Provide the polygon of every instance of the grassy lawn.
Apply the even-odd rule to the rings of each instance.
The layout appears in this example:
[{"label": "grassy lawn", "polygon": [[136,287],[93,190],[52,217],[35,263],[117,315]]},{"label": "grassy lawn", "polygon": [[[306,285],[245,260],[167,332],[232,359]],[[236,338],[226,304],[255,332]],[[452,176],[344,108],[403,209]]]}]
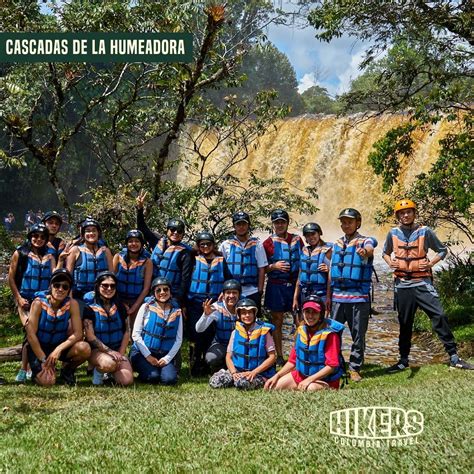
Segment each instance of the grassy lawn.
[{"label": "grassy lawn", "polygon": [[[392,376],[382,375],[382,368],[377,366],[367,367],[365,380],[357,385],[352,384],[339,392],[307,393],[272,393],[256,392],[240,393],[235,390],[211,390],[204,379],[194,380],[183,378],[177,387],[152,387],[138,384],[128,389],[91,386],[83,368],[79,369],[79,385],[73,388],[61,386],[46,390],[32,385],[20,386],[12,384],[0,387],[1,405],[0,471],[54,472],[75,470],[116,472],[123,471],[157,471],[176,472],[194,469],[200,471],[248,472],[267,471],[404,471],[411,470],[472,472],[473,447],[472,412],[474,385],[474,373],[450,370],[444,365],[430,365]],[[420,410],[425,416],[424,432],[418,437],[418,444],[404,447],[378,448],[339,447],[329,434],[329,411],[346,408],[377,405]],[[11,383],[18,365],[11,363],[1,366],[2,373]]]}]

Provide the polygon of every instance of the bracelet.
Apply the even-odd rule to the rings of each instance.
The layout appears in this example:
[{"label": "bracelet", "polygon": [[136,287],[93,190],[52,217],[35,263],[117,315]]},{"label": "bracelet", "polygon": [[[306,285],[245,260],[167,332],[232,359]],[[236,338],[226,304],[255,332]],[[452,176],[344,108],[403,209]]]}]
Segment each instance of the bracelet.
[{"label": "bracelet", "polygon": [[45,355],[44,357],[40,359],[41,364],[42,363],[45,363],[47,359]]}]

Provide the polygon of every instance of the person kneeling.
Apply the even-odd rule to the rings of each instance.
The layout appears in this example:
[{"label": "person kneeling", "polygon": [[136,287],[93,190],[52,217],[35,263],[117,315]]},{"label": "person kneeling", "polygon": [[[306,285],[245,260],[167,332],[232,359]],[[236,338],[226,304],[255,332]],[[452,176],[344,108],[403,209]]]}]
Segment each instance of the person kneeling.
[{"label": "person kneeling", "polygon": [[265,383],[265,390],[290,390],[313,391],[329,388],[338,389],[344,365],[341,353],[341,339],[340,335],[344,329],[344,325],[334,320],[324,318],[325,310],[324,304],[320,298],[310,296],[303,305],[303,324],[298,327],[295,344],[290,353],[289,359],[282,369]]},{"label": "person kneeling", "polygon": [[[79,307],[77,302],[68,296],[72,285],[73,279],[70,273],[64,269],[59,269],[53,272],[50,282],[50,293],[35,299],[32,304],[28,323],[26,327],[29,345],[28,350],[28,357],[34,380],[41,386],[53,386],[56,382],[56,365],[58,360],[65,362],[61,371],[61,376],[65,383],[73,386],[76,382],[74,372],[76,367],[82,364],[90,355],[90,346],[82,340],[82,325],[79,313]],[[68,330],[70,322],[72,327],[72,334],[68,337]]]},{"label": "person kneeling", "polygon": [[156,277],[152,283],[152,290],[155,298],[141,306],[136,318],[132,334],[133,343],[130,353],[130,358],[134,370],[138,373],[139,380],[150,383],[161,383],[165,385],[172,385],[177,383],[178,375],[174,360],[181,346],[183,329],[181,309],[177,305],[172,298],[170,281],[162,277]]},{"label": "person kneeling", "polygon": [[234,386],[239,389],[255,389],[263,387],[267,379],[275,374],[275,365],[276,359],[274,342],[271,332],[275,326],[256,320],[257,307],[254,301],[248,298],[244,298],[237,303],[236,308],[238,319],[234,330],[229,341],[226,357],[227,370],[223,369],[215,373],[210,379],[209,383],[212,388],[225,388]]},{"label": "person kneeling", "polygon": [[96,279],[93,301],[84,308],[84,323],[86,339],[89,343],[92,349],[89,361],[94,367],[92,384],[102,386],[105,373],[111,374],[117,384],[124,386],[130,385],[134,382],[131,364],[125,354],[129,339],[129,333],[126,307],[117,299],[117,278],[113,272],[106,271],[99,273]]}]

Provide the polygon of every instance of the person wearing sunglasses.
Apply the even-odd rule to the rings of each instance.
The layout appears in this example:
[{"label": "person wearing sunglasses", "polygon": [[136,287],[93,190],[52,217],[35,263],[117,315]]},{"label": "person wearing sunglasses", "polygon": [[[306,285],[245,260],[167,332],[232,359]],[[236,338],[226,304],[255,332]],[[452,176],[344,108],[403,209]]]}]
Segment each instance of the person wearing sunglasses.
[{"label": "person wearing sunglasses", "polygon": [[134,321],[138,310],[149,292],[152,278],[153,268],[149,253],[144,248],[144,237],[141,231],[134,229],[127,233],[125,241],[126,247],[114,256],[113,263],[114,269],[117,279],[117,291],[120,298],[127,308],[130,327],[133,328]]},{"label": "person wearing sunglasses", "polygon": [[214,235],[206,230],[197,233],[195,238],[196,246],[195,252],[197,253],[190,286],[188,293],[187,310],[187,332],[190,343],[190,361],[191,375],[196,376],[203,375],[209,370],[204,358],[213,338],[215,330],[213,326],[209,326],[200,332],[196,332],[196,323],[200,319],[206,301],[216,301],[223,290],[225,280],[232,277],[223,258],[217,250]]},{"label": "person wearing sunglasses", "polygon": [[147,226],[144,216],[144,205],[147,193],[142,191],[137,197],[136,201],[137,205],[137,227],[143,234],[148,246],[152,251],[151,259],[153,264],[153,278],[160,276],[170,281],[173,297],[179,304],[183,308],[186,301],[186,296],[190,283],[194,264],[194,260],[191,247],[183,241],[185,234],[185,224],[182,219],[174,217],[168,220],[166,234],[162,236],[158,236]]},{"label": "person wearing sunglasses", "polygon": [[97,276],[100,272],[113,269],[112,255],[109,249],[104,245],[100,245],[101,231],[101,227],[95,219],[87,218],[81,223],[81,238],[78,244],[71,250],[67,259],[67,268],[74,276],[73,297],[78,300],[82,313],[84,306],[83,298],[85,294],[94,290],[95,281]]},{"label": "person wearing sunglasses", "polygon": [[155,384],[172,385],[177,383],[178,374],[175,364],[175,358],[181,346],[183,332],[182,311],[172,297],[171,284],[166,278],[158,277],[153,280],[151,287],[154,297],[148,302],[142,305],[137,315],[132,334],[133,343],[130,353],[130,358],[134,371],[138,372],[139,381]]},{"label": "person wearing sunglasses", "polygon": [[[8,278],[9,285],[16,301],[19,317],[24,331],[28,323],[29,311],[32,303],[35,297],[36,292],[47,290],[52,273],[56,266],[55,259],[53,255],[47,252],[47,245],[49,234],[47,227],[43,224],[35,224],[30,229],[27,235],[27,241],[16,249],[11,259]],[[24,383],[27,379],[27,351],[26,347],[27,341],[25,337],[23,344],[21,368],[18,373],[15,380],[20,383]]]},{"label": "person wearing sunglasses", "polygon": [[64,362],[61,371],[61,379],[70,386],[76,384],[75,369],[90,357],[90,347],[83,339],[83,330],[78,303],[69,297],[73,281],[72,275],[66,269],[56,269],[51,277],[48,294],[35,299],[32,304],[27,327],[27,334],[29,343],[28,350],[28,360],[31,367],[33,378],[40,386],[53,386],[56,382],[56,367],[59,361]]},{"label": "person wearing sunglasses", "polygon": [[133,374],[131,365],[125,354],[130,337],[126,307],[120,301],[117,294],[117,288],[118,280],[114,273],[109,271],[104,271],[97,276],[93,301],[85,307],[83,316],[86,339],[92,348],[89,363],[94,367],[92,381],[94,385],[102,385],[104,380],[104,373],[111,374],[117,384],[124,386],[131,385],[133,381]]}]

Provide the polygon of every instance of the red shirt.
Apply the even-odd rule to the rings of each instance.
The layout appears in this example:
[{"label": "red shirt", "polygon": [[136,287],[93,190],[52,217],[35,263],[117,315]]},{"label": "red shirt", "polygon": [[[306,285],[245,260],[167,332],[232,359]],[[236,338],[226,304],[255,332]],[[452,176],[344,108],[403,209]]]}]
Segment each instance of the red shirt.
[{"label": "red shirt", "polygon": [[[269,237],[263,242],[263,246],[266,253],[267,257],[268,258],[272,257],[274,253],[274,245],[273,241],[271,237]],[[293,237],[294,239],[295,234],[287,233],[287,237],[285,240],[289,245],[291,244]],[[300,237],[299,239],[301,248],[303,247],[303,243]]]},{"label": "red shirt", "polygon": [[[326,339],[325,352],[325,365],[333,367],[339,367],[340,339],[336,333],[330,333]],[[295,369],[292,373],[294,379],[297,384],[306,378],[303,374],[296,370]],[[288,361],[296,366],[296,352],[294,346],[291,350]],[[339,388],[339,380],[331,382],[327,382],[331,388]],[[308,330],[308,336],[311,337],[315,333]]]}]

